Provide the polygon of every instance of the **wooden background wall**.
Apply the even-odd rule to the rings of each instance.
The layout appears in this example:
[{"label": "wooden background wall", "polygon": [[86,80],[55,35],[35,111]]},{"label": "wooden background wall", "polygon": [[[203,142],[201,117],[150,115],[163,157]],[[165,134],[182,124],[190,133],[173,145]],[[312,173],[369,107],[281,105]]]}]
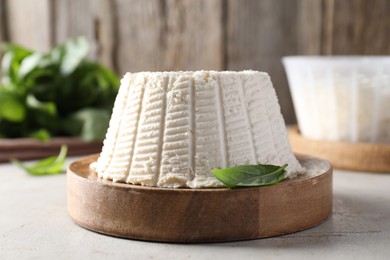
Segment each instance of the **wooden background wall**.
[{"label": "wooden background wall", "polygon": [[92,46],[90,57],[98,60],[122,74],[127,71],[158,70],[196,70],[200,69],[231,70],[253,69],[269,72],[275,85],[286,121],[290,124],[296,120],[285,75],[280,60],[284,55],[331,54],[390,54],[390,0],[384,0],[0,0],[0,40],[16,42],[41,51],[46,51],[56,43],[60,43],[72,36],[85,35],[89,40]]}]

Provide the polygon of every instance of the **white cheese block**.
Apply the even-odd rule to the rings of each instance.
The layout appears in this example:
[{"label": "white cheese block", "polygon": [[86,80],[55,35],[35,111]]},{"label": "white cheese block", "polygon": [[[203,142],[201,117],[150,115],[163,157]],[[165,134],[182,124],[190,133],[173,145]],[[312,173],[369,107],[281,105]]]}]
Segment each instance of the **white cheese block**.
[{"label": "white cheese block", "polygon": [[199,71],[195,72],[155,72],[127,73],[122,80],[119,92],[115,102],[113,112],[100,157],[94,167],[99,177],[117,182],[171,188],[188,187],[192,188],[211,187],[224,187],[212,174],[211,169],[222,168],[245,164],[270,164],[279,165],[288,164],[287,173],[290,178],[303,171],[303,169],[293,154],[288,140],[285,124],[281,113],[276,94],[269,77],[267,73],[252,71],[232,72]]}]

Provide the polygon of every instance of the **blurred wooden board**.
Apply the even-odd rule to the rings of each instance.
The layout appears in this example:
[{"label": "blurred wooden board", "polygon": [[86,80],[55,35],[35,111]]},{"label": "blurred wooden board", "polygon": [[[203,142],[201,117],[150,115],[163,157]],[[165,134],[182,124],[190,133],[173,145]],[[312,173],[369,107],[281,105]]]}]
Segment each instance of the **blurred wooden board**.
[{"label": "blurred wooden board", "polygon": [[289,138],[294,152],[308,154],[329,160],[335,168],[349,170],[371,172],[379,172],[390,173],[390,145],[383,144],[363,143],[353,143],[332,141],[316,140],[306,138],[301,135],[297,126],[289,128]]},{"label": "blurred wooden board", "polygon": [[58,155],[62,144],[67,145],[68,149],[68,156],[77,155],[83,155],[100,152],[102,147],[102,142],[87,142],[82,140],[78,138],[68,137],[56,137],[47,142],[43,142],[29,138],[5,139],[0,139],[0,162],[8,162],[10,159],[15,158],[21,160],[26,160],[43,158],[49,156]]},{"label": "blurred wooden board", "polygon": [[307,156],[298,155],[300,162],[309,169],[310,174],[303,175],[291,180],[286,180],[272,186],[236,189],[219,188],[209,189],[173,189],[138,186],[98,179],[95,173],[90,173],[89,164],[97,160],[97,154],[74,162],[69,167],[67,173],[68,211],[72,219],[80,226],[100,233],[127,238],[155,241],[188,243],[197,242],[209,242],[243,240],[281,235],[306,229],[317,225],[324,221],[332,212],[332,166],[326,161]]}]

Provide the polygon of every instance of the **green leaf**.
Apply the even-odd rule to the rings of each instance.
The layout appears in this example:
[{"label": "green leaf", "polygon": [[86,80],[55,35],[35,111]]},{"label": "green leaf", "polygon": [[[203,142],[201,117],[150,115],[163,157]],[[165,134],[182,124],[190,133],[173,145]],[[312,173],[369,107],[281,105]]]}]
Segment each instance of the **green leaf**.
[{"label": "green leaf", "polygon": [[120,83],[118,78],[117,75],[110,70],[106,68],[99,64],[96,64],[96,69],[95,69],[97,73],[99,85],[104,87],[107,88],[109,87],[114,89],[118,89],[119,87],[119,83]]},{"label": "green leaf", "polygon": [[[49,136],[64,135],[80,136],[86,140],[103,140],[119,84],[119,78],[114,72],[95,62],[87,60],[88,44],[83,37],[68,40],[63,45],[57,45],[48,53],[34,52],[18,45],[8,43],[3,46],[4,52],[2,63],[2,79],[0,103],[0,134],[8,138],[25,137],[31,137],[46,140]],[[88,112],[80,112],[88,109],[92,110]]]},{"label": "green leaf", "polygon": [[0,118],[2,118],[12,122],[20,122],[24,120],[26,115],[26,110],[24,105],[20,100],[10,93],[5,91],[0,91]]},{"label": "green leaf", "polygon": [[38,67],[38,66],[42,61],[45,56],[44,54],[38,53],[33,53],[22,60],[20,66],[18,73],[18,75],[19,79],[23,79],[26,75],[33,71],[34,69]]},{"label": "green leaf", "polygon": [[68,119],[64,121],[64,129],[66,129],[68,133],[70,133],[73,135],[77,135],[81,138],[86,141],[100,141],[104,139],[108,126],[110,118],[110,114],[107,110],[91,108],[87,108],[79,111],[71,115]]},{"label": "green leaf", "polygon": [[30,108],[36,109],[47,114],[52,116],[56,116],[57,115],[57,111],[56,106],[54,102],[42,102],[36,99],[35,96],[31,95],[28,95],[26,101],[27,106]]},{"label": "green leaf", "polygon": [[239,187],[262,186],[271,185],[277,183],[281,181],[285,178],[286,173],[285,169],[287,166],[287,164],[280,166],[261,164],[257,165],[242,165],[229,168],[221,169],[213,169],[212,172],[214,176],[228,187],[231,188]]},{"label": "green leaf", "polygon": [[14,83],[18,83],[19,81],[18,73],[21,61],[26,57],[32,53],[32,51],[18,45],[9,43],[4,43],[6,44],[3,44],[2,48],[5,54],[4,55],[2,61],[2,70],[3,76],[2,83],[7,84]]},{"label": "green leaf", "polygon": [[28,136],[31,137],[37,140],[43,141],[47,141],[50,140],[51,136],[50,132],[47,130],[43,128],[42,128],[38,130],[33,132]]},{"label": "green leaf", "polygon": [[10,84],[12,83],[12,79],[10,75],[11,73],[12,68],[13,60],[14,55],[11,53],[5,53],[3,56],[1,65],[3,77],[1,83],[4,84]]},{"label": "green leaf", "polygon": [[66,145],[62,145],[61,148],[59,155],[46,158],[39,161],[34,165],[32,166],[27,166],[20,161],[16,159],[12,159],[11,162],[27,171],[29,174],[37,176],[57,174],[63,172],[63,167],[66,161],[67,147]]},{"label": "green leaf", "polygon": [[35,96],[38,100],[48,102],[56,102],[59,97],[57,93],[59,88],[63,88],[64,84],[63,80],[54,69],[50,68],[44,69],[36,69],[27,76],[25,81],[27,81],[29,86],[29,92]]},{"label": "green leaf", "polygon": [[87,41],[86,39],[82,37],[77,37],[79,38],[72,39],[68,41],[63,45],[64,51],[62,62],[60,68],[61,73],[64,75],[68,75],[72,73],[87,55],[89,50],[89,46]]},{"label": "green leaf", "polygon": [[21,57],[18,59],[20,60],[24,57],[32,53],[32,51],[31,50],[21,46],[17,44],[11,43],[3,43],[2,48],[3,52],[10,52],[15,53],[17,57]]},{"label": "green leaf", "polygon": [[49,54],[48,54],[52,63],[53,64],[60,65],[63,59],[65,52],[65,50],[64,45],[57,45],[51,50]]}]

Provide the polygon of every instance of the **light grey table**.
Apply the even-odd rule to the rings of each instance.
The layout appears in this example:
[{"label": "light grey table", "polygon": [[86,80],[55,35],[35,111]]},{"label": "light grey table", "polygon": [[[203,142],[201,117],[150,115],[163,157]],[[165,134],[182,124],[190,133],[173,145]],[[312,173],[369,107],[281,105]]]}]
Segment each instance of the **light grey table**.
[{"label": "light grey table", "polygon": [[74,224],[67,214],[66,203],[66,174],[53,176],[31,177],[21,170],[9,164],[0,164],[0,259],[148,259],[306,259],[390,259],[390,174],[380,174],[339,171],[334,171],[334,207],[332,217],[319,226],[308,230],[280,237],[237,242],[206,244],[175,244],[148,242],[129,240],[102,235],[89,231]]}]

